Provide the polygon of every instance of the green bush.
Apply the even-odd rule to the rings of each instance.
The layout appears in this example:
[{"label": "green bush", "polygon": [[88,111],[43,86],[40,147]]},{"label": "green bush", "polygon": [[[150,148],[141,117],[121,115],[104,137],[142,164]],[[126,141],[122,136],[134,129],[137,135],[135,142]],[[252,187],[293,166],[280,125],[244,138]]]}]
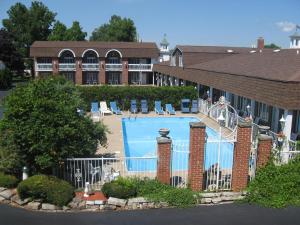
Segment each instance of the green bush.
[{"label": "green bush", "polygon": [[109,183],[105,183],[102,188],[102,191],[105,196],[110,197],[114,197],[118,198],[127,199],[131,197],[135,197],[136,195],[136,187],[133,182],[132,183],[130,179],[121,178],[118,178],[118,179]]},{"label": "green bush", "polygon": [[42,199],[42,201],[48,203],[60,206],[66,205],[67,203],[71,201],[74,195],[74,188],[68,183],[53,176],[39,175],[35,175],[19,183],[17,190],[21,199],[27,198],[38,199]]},{"label": "green bush", "polygon": [[0,71],[0,89],[6,89],[11,87],[12,81],[12,74],[10,70],[6,68],[7,69],[1,70]]},{"label": "green bush", "polygon": [[197,92],[193,86],[177,87],[144,87],[120,86],[116,87],[112,86],[79,86],[77,87],[81,94],[81,96],[84,100],[86,104],[86,110],[90,110],[90,106],[92,101],[106,101],[108,105],[110,101],[117,101],[120,108],[127,111],[130,107],[130,100],[134,99],[138,100],[138,107],[140,107],[140,100],[145,99],[148,101],[149,110],[153,110],[155,100],[161,100],[163,107],[167,103],[171,103],[177,110],[180,109],[181,99],[187,98],[190,99],[197,99]]},{"label": "green bush", "polygon": [[15,176],[3,174],[4,173],[0,173],[0,187],[11,188],[12,188],[16,187],[18,183],[18,179]]},{"label": "green bush", "polygon": [[268,207],[272,207],[276,208],[285,207],[291,205],[300,205],[300,158],[298,158],[285,165],[277,166],[271,163],[265,167],[259,170],[255,178],[249,185],[248,189],[248,193],[245,200],[250,203],[254,203],[262,205]]}]

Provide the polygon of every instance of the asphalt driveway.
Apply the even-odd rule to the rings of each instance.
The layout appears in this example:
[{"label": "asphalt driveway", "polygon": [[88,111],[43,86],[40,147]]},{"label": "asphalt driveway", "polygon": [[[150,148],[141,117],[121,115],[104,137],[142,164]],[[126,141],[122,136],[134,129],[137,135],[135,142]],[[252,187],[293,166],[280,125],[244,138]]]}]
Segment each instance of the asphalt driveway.
[{"label": "asphalt driveway", "polygon": [[223,225],[300,225],[300,208],[272,209],[264,208],[257,206],[242,204],[226,204],[215,206],[201,206],[193,208],[183,209],[162,209],[148,210],[126,211],[89,212],[71,213],[56,213],[34,212],[17,208],[13,208],[7,205],[0,205],[0,225],[82,225],[132,225],[210,225],[214,224]]}]

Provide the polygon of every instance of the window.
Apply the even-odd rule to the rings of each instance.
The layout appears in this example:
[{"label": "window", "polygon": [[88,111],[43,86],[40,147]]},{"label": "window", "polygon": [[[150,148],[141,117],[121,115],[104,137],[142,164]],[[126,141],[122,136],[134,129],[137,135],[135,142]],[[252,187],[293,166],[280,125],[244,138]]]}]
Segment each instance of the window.
[{"label": "window", "polygon": [[263,103],[258,103],[257,106],[257,116],[259,116],[262,120],[267,121],[269,120],[269,106]]},{"label": "window", "polygon": [[170,66],[176,66],[176,57],[173,55],[171,58],[170,64],[172,65]]},{"label": "window", "polygon": [[73,64],[75,63],[75,59],[72,53],[73,52],[68,51],[64,51],[61,55],[61,57],[59,59],[59,63],[69,64]]},{"label": "window", "polygon": [[42,58],[37,58],[37,63],[42,64],[52,64],[52,58],[40,57]]},{"label": "window", "polygon": [[98,58],[96,53],[92,51],[87,51],[89,52],[86,52],[84,56],[82,61],[83,63],[92,64],[98,64],[99,62]]},{"label": "window", "polygon": [[84,72],[83,75],[83,84],[88,84],[92,85],[94,84],[98,84],[98,72],[93,72],[87,71],[89,72]]},{"label": "window", "polygon": [[183,67],[183,64],[182,55],[179,55],[179,67]]}]

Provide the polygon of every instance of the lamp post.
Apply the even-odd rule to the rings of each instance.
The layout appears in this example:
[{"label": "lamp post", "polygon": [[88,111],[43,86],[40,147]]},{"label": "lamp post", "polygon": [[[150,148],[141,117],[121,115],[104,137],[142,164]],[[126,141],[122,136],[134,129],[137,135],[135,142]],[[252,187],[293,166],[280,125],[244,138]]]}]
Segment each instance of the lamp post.
[{"label": "lamp post", "polygon": [[250,108],[251,108],[249,104],[246,106],[247,113],[247,117],[251,118],[251,113]]},{"label": "lamp post", "polygon": [[283,116],[283,114],[280,120],[279,120],[281,127],[281,131],[284,132],[284,129],[286,121]]}]

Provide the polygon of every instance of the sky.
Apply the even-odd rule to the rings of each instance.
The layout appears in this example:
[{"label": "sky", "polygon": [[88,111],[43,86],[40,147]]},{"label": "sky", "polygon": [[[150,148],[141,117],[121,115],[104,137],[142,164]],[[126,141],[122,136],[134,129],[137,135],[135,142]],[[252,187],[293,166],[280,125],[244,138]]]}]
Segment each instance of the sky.
[{"label": "sky", "polygon": [[[75,20],[79,21],[84,30],[90,35],[93,30],[103,24],[108,22],[111,16],[115,14],[124,17],[128,17],[132,19],[136,25],[139,36],[143,41],[153,41],[159,44],[165,33],[172,48],[177,44],[196,45],[240,46],[249,47],[256,43],[257,37],[264,37],[266,43],[274,43],[284,48],[289,47],[289,35],[294,34],[296,24],[300,24],[300,0],[42,0],[43,3],[52,11],[57,13],[56,19],[62,22],[68,26]],[[17,2],[21,2],[27,6],[31,4],[31,0],[0,0],[0,20],[7,18],[7,10]]]}]

